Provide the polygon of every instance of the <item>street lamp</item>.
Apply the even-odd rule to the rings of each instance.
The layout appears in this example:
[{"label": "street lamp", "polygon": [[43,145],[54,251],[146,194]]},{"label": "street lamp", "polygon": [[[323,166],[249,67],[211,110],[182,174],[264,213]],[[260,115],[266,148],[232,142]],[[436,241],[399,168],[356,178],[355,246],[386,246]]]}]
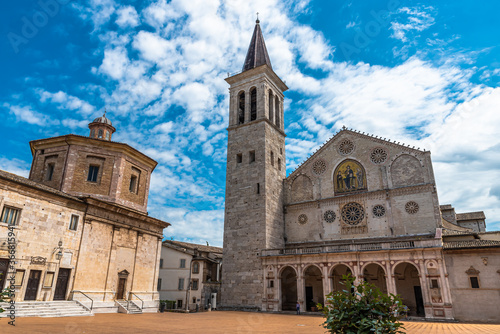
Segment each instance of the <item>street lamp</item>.
[{"label": "street lamp", "polygon": [[63,254],[62,240],[61,239],[58,243],[58,247],[54,248],[53,254],[54,252],[55,254],[55,256],[58,261],[62,260]]}]

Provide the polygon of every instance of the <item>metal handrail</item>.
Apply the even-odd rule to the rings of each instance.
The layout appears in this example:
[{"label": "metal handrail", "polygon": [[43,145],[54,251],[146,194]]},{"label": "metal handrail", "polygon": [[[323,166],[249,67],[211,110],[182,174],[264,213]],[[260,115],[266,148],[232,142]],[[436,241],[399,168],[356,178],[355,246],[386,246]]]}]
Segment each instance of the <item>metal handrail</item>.
[{"label": "metal handrail", "polygon": [[131,300],[130,294],[131,295],[133,295],[141,301],[141,310],[143,310],[144,306],[143,308],[144,304],[144,301],[134,293],[133,292],[129,292],[129,300]]},{"label": "metal handrail", "polygon": [[90,311],[91,310],[93,309],[93,299],[91,298],[83,292],[81,291],[73,290],[72,293],[72,301],[74,297],[75,292],[76,293],[80,293],[89,299],[90,299],[91,303]]}]

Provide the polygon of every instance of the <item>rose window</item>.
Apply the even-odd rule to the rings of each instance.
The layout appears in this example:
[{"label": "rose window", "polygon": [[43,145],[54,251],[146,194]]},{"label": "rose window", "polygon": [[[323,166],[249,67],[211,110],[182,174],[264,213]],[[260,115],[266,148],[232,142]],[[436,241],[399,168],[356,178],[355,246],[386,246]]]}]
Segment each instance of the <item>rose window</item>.
[{"label": "rose window", "polygon": [[419,208],[419,204],[413,201],[408,201],[410,202],[406,203],[405,208],[406,212],[410,214],[414,214],[418,212]]},{"label": "rose window", "polygon": [[341,211],[343,221],[348,224],[351,225],[356,225],[360,223],[364,217],[364,210],[363,208],[360,204],[353,202],[346,204],[342,209],[342,213]]},{"label": "rose window", "polygon": [[317,175],[319,175],[323,174],[326,170],[326,162],[324,161],[325,160],[319,159],[315,161],[312,168],[314,173]]},{"label": "rose window", "polygon": [[307,215],[303,214],[302,214],[298,216],[298,223],[302,225],[306,224],[308,220],[308,219]]},{"label": "rose window", "polygon": [[353,152],[354,150],[354,144],[351,140],[347,139],[345,139],[339,144],[338,149],[339,153],[343,155],[347,155]]},{"label": "rose window", "polygon": [[329,223],[331,223],[335,221],[336,217],[336,215],[334,211],[329,210],[324,213],[324,220]]},{"label": "rose window", "polygon": [[371,161],[375,164],[380,164],[384,163],[387,159],[388,155],[386,151],[382,148],[376,148],[371,152],[370,157]]},{"label": "rose window", "polygon": [[380,205],[377,205],[373,207],[372,211],[374,216],[379,217],[383,217],[385,214],[386,210],[384,206]]}]

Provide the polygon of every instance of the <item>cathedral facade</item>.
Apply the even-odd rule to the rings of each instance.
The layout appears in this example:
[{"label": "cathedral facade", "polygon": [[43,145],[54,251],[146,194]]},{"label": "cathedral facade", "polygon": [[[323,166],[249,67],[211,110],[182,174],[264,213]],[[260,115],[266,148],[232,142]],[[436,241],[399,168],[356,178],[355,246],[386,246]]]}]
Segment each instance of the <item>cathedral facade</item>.
[{"label": "cathedral facade", "polygon": [[[418,149],[344,127],[308,159],[287,177],[285,170],[285,143],[283,99],[287,86],[273,71],[258,20],[242,71],[226,79],[230,86],[230,100],[228,136],[222,303],[223,308],[278,312],[295,309],[296,302],[300,303],[302,310],[314,311],[317,303],[324,303],[326,294],[342,288],[342,275],[351,274],[358,281],[364,280],[374,284],[386,293],[399,294],[409,309],[411,316],[432,319],[487,321],[500,321],[499,313],[486,306],[500,296],[500,234],[485,231],[484,213],[456,214],[450,205],[440,206],[437,194],[430,152]],[[467,302],[471,298],[479,303],[472,312]],[[479,283],[479,271],[484,279]]]}]

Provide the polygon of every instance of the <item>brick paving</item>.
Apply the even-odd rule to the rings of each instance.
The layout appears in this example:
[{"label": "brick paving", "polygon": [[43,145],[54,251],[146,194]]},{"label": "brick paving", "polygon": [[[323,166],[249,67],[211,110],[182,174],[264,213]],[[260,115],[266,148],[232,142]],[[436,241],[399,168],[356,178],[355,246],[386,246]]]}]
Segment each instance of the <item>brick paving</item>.
[{"label": "brick paving", "polygon": [[[299,333],[315,334],[326,333],[321,326],[323,318],[319,316],[304,316],[277,314],[237,312],[223,312],[219,311],[189,314],[173,313],[143,314],[139,315],[113,314],[98,314],[92,317],[50,318],[17,318],[15,327],[9,326],[5,318],[0,319],[0,333],[69,333],[73,334],[88,333],[184,333],[222,334],[267,333],[284,333],[288,334]],[[429,334],[455,334],[500,333],[500,325],[447,323],[411,322],[405,322],[407,333],[412,334],[422,333]]]}]

